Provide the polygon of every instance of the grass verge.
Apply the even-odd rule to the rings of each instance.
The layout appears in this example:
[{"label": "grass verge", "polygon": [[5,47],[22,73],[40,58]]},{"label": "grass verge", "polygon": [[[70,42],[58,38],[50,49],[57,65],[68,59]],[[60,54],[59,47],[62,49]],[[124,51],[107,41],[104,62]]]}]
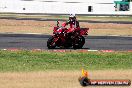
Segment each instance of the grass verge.
[{"label": "grass verge", "polygon": [[96,52],[88,52],[84,53],[80,52],[68,52],[64,53],[58,52],[51,52],[45,51],[41,52],[23,51],[14,52],[6,51],[0,51],[0,72],[16,72],[27,71],[25,72],[32,71],[38,71],[55,70],[79,70],[82,68],[91,70],[114,69],[132,69],[132,53],[130,52],[114,52],[110,53]]},{"label": "grass verge", "polygon": [[[28,14],[22,14],[8,13],[0,13],[0,16],[1,18],[6,17],[21,18],[36,18],[51,19],[59,19],[57,20],[61,19],[68,20],[69,15],[46,15],[32,14],[28,15],[30,14],[26,15]],[[77,16],[78,20],[87,20],[102,21],[130,21],[131,22],[132,21],[131,17],[132,18],[131,16]]]}]

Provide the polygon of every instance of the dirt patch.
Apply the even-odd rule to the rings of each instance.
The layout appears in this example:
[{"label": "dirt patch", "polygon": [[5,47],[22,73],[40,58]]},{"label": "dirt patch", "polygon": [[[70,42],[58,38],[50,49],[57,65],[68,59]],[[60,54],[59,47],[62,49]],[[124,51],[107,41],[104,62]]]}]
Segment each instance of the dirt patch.
[{"label": "dirt patch", "polygon": [[[0,33],[35,33],[48,34],[52,34],[53,28],[56,24],[56,22],[54,21],[41,21],[25,20],[13,20],[1,19],[0,22]],[[100,36],[109,35],[113,35],[128,36],[132,36],[132,25],[130,24],[118,24],[106,23],[108,24],[104,23],[92,23],[80,22],[80,26],[83,27],[90,28],[89,33],[89,35]]]},{"label": "dirt patch", "polygon": [[132,36],[132,25],[130,24],[120,24],[106,23],[94,23],[96,24],[92,23],[81,23],[81,26],[84,27],[89,27],[90,28],[89,33],[89,35],[92,35],[97,36],[95,35],[100,36],[112,35],[125,36]]},{"label": "dirt patch", "polygon": [[[10,72],[6,73],[0,73],[0,88],[82,88],[79,83],[78,81],[78,77],[81,75],[81,71],[48,71],[46,72],[25,72],[19,73],[21,72],[17,73],[16,72],[12,73]],[[95,79],[128,79],[132,80],[132,70],[107,70],[103,71],[89,71],[89,74],[90,78]],[[127,88],[125,87],[111,87],[114,88]],[[130,87],[126,87],[128,88],[132,88],[132,86],[128,86]],[[110,87],[103,87],[106,88],[112,88]],[[103,88],[101,87],[95,87],[98,88]],[[89,87],[92,88],[96,88],[94,87]]]},{"label": "dirt patch", "polygon": [[55,22],[49,22],[51,23],[47,22],[39,21],[25,20],[0,20],[0,33],[40,33],[44,34],[42,33],[47,34],[51,34],[52,32],[52,28],[55,24]]}]

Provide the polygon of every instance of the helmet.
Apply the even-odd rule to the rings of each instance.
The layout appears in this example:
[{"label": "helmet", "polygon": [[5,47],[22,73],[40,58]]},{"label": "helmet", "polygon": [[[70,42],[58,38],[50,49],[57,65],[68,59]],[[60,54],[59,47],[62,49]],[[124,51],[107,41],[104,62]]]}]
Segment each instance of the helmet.
[{"label": "helmet", "polygon": [[69,19],[71,21],[75,21],[76,19],[75,14],[70,14]]}]

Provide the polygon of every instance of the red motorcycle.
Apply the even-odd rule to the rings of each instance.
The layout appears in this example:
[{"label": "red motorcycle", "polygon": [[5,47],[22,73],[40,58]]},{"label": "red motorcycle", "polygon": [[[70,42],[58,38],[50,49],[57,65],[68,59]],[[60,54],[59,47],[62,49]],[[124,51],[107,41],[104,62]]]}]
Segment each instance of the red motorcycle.
[{"label": "red motorcycle", "polygon": [[59,26],[59,22],[57,20],[57,25],[58,26],[54,27],[53,31],[53,35],[48,39],[47,43],[47,47],[50,49],[54,49],[55,47],[66,48],[73,47],[74,49],[78,49],[82,48],[85,43],[85,37],[84,39],[83,35],[88,35],[88,32],[89,28],[77,28],[74,32],[70,33],[67,33],[67,31],[68,29],[62,26]]}]

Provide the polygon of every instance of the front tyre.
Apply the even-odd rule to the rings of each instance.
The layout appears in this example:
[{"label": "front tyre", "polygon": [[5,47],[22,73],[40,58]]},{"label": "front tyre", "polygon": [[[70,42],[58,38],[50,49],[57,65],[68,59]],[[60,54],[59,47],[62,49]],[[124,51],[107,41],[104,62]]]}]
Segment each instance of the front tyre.
[{"label": "front tyre", "polygon": [[47,44],[48,49],[54,49],[56,46],[56,44],[54,40],[55,40],[53,36],[48,39]]}]

